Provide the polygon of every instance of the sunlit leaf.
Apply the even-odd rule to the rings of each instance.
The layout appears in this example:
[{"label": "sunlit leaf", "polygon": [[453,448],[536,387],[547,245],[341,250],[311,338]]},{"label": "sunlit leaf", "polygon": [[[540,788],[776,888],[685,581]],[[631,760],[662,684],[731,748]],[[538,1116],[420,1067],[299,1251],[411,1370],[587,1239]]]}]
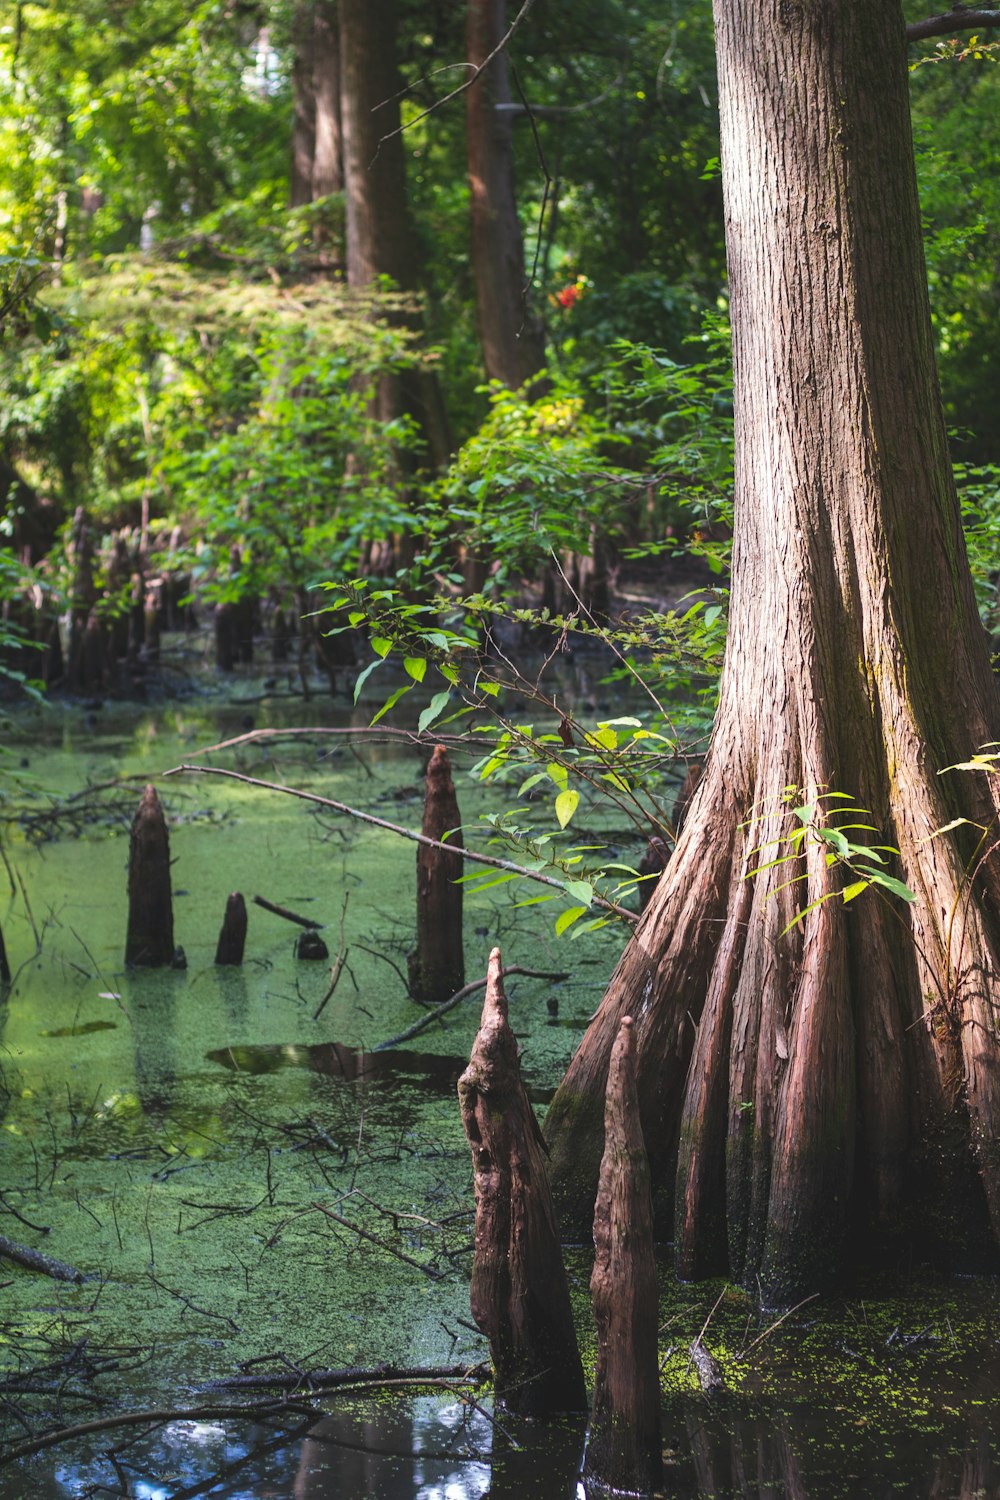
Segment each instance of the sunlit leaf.
[{"label": "sunlit leaf", "polygon": [[561,792],[555,800],[555,811],[557,819],[561,828],[565,828],[572,818],[579,804],[580,795],[575,789],[568,789]]}]

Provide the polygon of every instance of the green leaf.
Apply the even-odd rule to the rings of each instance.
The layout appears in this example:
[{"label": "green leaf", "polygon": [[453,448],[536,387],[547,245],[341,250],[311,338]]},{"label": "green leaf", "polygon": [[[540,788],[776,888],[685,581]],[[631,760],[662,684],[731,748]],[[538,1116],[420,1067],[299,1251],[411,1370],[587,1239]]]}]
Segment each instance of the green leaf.
[{"label": "green leaf", "polygon": [[871,882],[868,880],[859,880],[852,883],[844,888],[841,893],[844,904],[848,903],[870,887]]},{"label": "green leaf", "polygon": [[377,636],[373,636],[370,643],[372,648],[380,658],[384,659],[393,648],[393,642],[388,638]]},{"label": "green leaf", "polygon": [[371,722],[374,726],[384,715],[392,709],[402,696],[412,690],[412,684],[405,684],[393,692],[385,703],[374,716]]},{"label": "green leaf", "polygon": [[579,803],[580,797],[579,793],[573,789],[568,789],[560,792],[555,801],[555,810],[557,819],[561,828],[565,828],[573,817]]},{"label": "green leaf", "polygon": [[561,913],[555,924],[555,935],[560,936],[582,916],[589,910],[589,906],[575,906]]},{"label": "green leaf", "polygon": [[792,809],[794,815],[803,825],[807,825],[812,821],[815,811],[815,804],[806,804],[797,806]]},{"label": "green leaf", "polygon": [[354,704],[358,702],[362,687],[372,672],[382,664],[381,658],[371,663],[359,673],[354,690]]},{"label": "green leaf", "polygon": [[877,870],[872,870],[870,878],[872,883],[876,884],[908,902],[916,901],[916,894],[902,882]]},{"label": "green leaf", "polygon": [[838,893],[830,891],[820,896],[806,906],[783,928],[779,936],[783,936],[802,921],[808,914],[835,896]]},{"label": "green leaf", "polygon": [[587,881],[574,880],[565,882],[564,888],[568,894],[578,901],[584,902],[589,906],[593,901],[594,893],[593,886]]},{"label": "green leaf", "polygon": [[500,692],[500,684],[488,681],[481,681],[478,685],[481,691],[492,697],[497,697]]},{"label": "green leaf", "polygon": [[546,771],[539,771],[530,776],[523,782],[518,791],[518,797],[524,796],[540,782],[547,780]]},{"label": "green leaf", "polygon": [[429,703],[421,712],[418,719],[418,733],[422,733],[437,719],[449,702],[450,696],[450,690],[444,690],[434,695]]},{"label": "green leaf", "polygon": [[427,663],[424,658],[407,656],[404,660],[404,669],[407,673],[415,682],[419,683],[423,681],[425,676]]},{"label": "green leaf", "polygon": [[547,773],[553,782],[562,789],[566,788],[568,780],[568,772],[566,767],[556,761],[547,766]]}]

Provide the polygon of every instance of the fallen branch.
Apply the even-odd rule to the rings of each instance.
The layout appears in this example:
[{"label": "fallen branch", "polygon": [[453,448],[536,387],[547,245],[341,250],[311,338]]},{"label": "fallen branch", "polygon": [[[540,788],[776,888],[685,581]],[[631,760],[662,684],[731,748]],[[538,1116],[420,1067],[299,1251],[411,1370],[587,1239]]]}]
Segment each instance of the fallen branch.
[{"label": "fallen branch", "polygon": [[348,950],[345,944],[345,922],[350,892],[346,891],[344,898],[340,921],[339,944],[337,956],[331,969],[329,985],[312,1018],[314,1022],[318,1020],[328,1002],[332,998],[342,973],[346,961]]},{"label": "fallen branch", "polygon": [[692,1343],[689,1350],[690,1360],[694,1365],[703,1391],[706,1395],[716,1395],[725,1389],[725,1383],[721,1367],[718,1362],[699,1338]]},{"label": "fallen branch", "polygon": [[90,1279],[78,1270],[67,1264],[28,1247],[18,1244],[0,1235],[0,1257],[13,1261],[28,1269],[61,1281],[80,1283]]},{"label": "fallen branch", "polygon": [[[430,1011],[403,1032],[375,1046],[371,1051],[376,1053],[392,1049],[418,1035],[469,996],[486,985],[485,976],[464,986],[448,999]],[[570,975],[565,972],[536,971],[517,965],[503,968],[503,977],[520,974],[525,976],[550,979],[555,982],[567,979]]]},{"label": "fallen branch", "polygon": [[[356,820],[393,833],[410,841],[452,852],[455,846],[432,839],[405,827],[331,799],[283,784],[266,781],[223,768],[184,763],[165,772],[165,778],[181,774],[202,774],[223,777],[265,790],[292,796],[344,814]],[[465,849],[463,855],[465,859],[565,891],[566,882],[550,875],[519,865],[514,862]],[[617,916],[632,925],[640,921],[637,914],[595,893],[592,898],[592,904]],[[303,918],[290,917],[306,926]],[[289,916],[288,912],[280,911],[281,915]]]},{"label": "fallen branch", "polygon": [[[281,917],[308,930],[318,930],[325,924],[300,916],[289,909],[272,902],[258,895],[254,895],[252,899],[255,904],[271,913]],[[178,769],[188,769],[186,766]],[[173,771],[166,774],[173,774]]]},{"label": "fallen branch", "polygon": [[489,1378],[489,1364],[480,1363],[472,1366],[460,1365],[441,1367],[412,1367],[398,1368],[388,1363],[367,1369],[358,1367],[304,1372],[288,1371],[236,1376],[208,1383],[204,1390],[236,1390],[271,1389],[295,1391],[336,1389],[361,1383],[380,1384],[386,1381],[415,1383],[456,1379],[479,1386]]},{"label": "fallen branch", "polygon": [[229,1418],[257,1421],[262,1416],[295,1411],[317,1416],[321,1414],[315,1405],[298,1400],[284,1399],[280,1401],[254,1403],[245,1405],[210,1405],[186,1408],[161,1408],[138,1412],[125,1412],[58,1429],[9,1448],[0,1459],[0,1464],[14,1461],[90,1434],[124,1427],[146,1425],[151,1428],[175,1421]]},{"label": "fallen branch", "polygon": [[314,1202],[311,1207],[349,1230],[358,1236],[368,1241],[434,1280],[440,1280],[446,1274],[396,1249],[377,1236],[355,1224],[325,1206]]}]

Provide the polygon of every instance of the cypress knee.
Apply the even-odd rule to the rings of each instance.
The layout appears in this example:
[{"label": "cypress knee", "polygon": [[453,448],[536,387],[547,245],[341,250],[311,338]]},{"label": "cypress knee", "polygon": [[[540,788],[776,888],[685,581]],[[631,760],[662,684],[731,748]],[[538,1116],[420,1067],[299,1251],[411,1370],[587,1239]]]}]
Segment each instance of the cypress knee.
[{"label": "cypress knee", "polygon": [[457,1084],[464,1126],[473,1157],[476,1205],[475,1247],[470,1293],[473,1319],[489,1340],[497,1401],[514,1411],[535,1417],[586,1409],[586,1395],[555,1219],[544,1163],[545,1145],[521,1079],[516,1041],[508,1021],[507,1002],[503,987],[500,950],[495,947],[490,956],[482,1020],[468,1066]]},{"label": "cypress knee", "polygon": [[242,964],[248,923],[247,909],[243,895],[239,893],[231,893],[227,900],[223,923],[219,936],[215,958],[215,965],[237,966]]},{"label": "cypress knee", "polygon": [[133,820],[131,830],[128,879],[129,911],[125,961],[128,966],[169,966],[175,962],[168,830],[162,806],[152,785],[147,785]]},{"label": "cypress knee", "polygon": [[427,770],[422,835],[440,842],[450,833],[448,850],[419,845],[417,855],[417,943],[408,960],[410,992],[413,999],[433,1004],[447,999],[465,984],[462,921],[462,885],[457,883],[463,874],[462,840],[459,832],[460,814],[447,751],[439,744],[434,750]]},{"label": "cypress knee", "polygon": [[597,1334],[597,1355],[593,1409],[583,1475],[606,1488],[649,1494],[661,1481],[660,1393],[657,1354],[658,1302],[648,1165],[639,1118],[633,1023],[631,1017],[624,1017],[611,1054],[605,1107],[605,1141],[594,1220],[595,1262],[590,1283]]}]

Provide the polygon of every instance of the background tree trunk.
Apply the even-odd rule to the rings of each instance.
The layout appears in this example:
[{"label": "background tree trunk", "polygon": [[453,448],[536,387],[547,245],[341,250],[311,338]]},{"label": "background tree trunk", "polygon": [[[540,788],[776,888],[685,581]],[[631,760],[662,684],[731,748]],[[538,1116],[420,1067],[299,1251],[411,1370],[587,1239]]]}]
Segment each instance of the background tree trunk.
[{"label": "background tree trunk", "polygon": [[314,60],[315,133],[311,188],[314,199],[343,191],[344,184],[340,92],[340,55],[337,8],[334,0],[316,0],[313,34]]},{"label": "background tree trunk", "polygon": [[[341,75],[341,115],[346,216],[347,281],[350,287],[363,291],[387,275],[402,292],[417,290],[420,259],[408,206],[399,101],[401,85],[396,58],[396,0],[339,0]],[[430,466],[440,466],[447,460],[452,444],[439,383],[428,370],[413,368],[381,379],[378,402],[381,420],[390,422],[406,411],[415,417],[425,437]]]},{"label": "background tree trunk", "polygon": [[[675,855],[554,1100],[547,1122],[557,1182],[577,1224],[596,1183],[602,1094],[611,1046],[623,1013],[635,1016],[644,1129],[654,1175],[675,1175],[676,1257],[683,1276],[725,1267],[777,1304],[814,1290],[843,1265],[845,1232],[863,1226],[868,1251],[909,1215],[927,1251],[935,1240],[963,1253],[993,1254],[1000,1215],[1000,1052],[996,1032],[1000,884],[994,860],[970,884],[965,872],[980,833],[966,825],[933,840],[932,833],[960,816],[989,827],[996,816],[996,785],[989,777],[939,772],[1000,735],[996,691],[971,586],[936,382],[914,173],[901,8],[850,0],[716,0],[716,23],[735,370],[736,500],[730,635],[710,756]],[[794,825],[788,801],[813,805],[826,789],[849,794],[880,833],[850,836],[899,847],[897,874],[917,893],[913,905],[868,891],[847,905],[838,894],[852,879],[817,836],[806,837],[800,862],[763,869]]]},{"label": "background tree trunk", "polygon": [[315,5],[312,0],[299,0],[293,15],[292,26],[293,56],[291,74],[293,118],[292,123],[292,155],[290,175],[290,202],[292,207],[299,207],[311,201],[313,194],[313,180],[317,117],[314,65]]},{"label": "background tree trunk", "polygon": [[[523,240],[515,193],[512,113],[496,107],[511,102],[506,56],[502,52],[466,93],[466,125],[472,236],[472,258],[479,329],[487,376],[515,389],[538,373],[544,359],[543,325],[529,302],[525,273]],[[506,0],[467,0],[467,58],[471,65],[480,66],[506,32]]]}]

